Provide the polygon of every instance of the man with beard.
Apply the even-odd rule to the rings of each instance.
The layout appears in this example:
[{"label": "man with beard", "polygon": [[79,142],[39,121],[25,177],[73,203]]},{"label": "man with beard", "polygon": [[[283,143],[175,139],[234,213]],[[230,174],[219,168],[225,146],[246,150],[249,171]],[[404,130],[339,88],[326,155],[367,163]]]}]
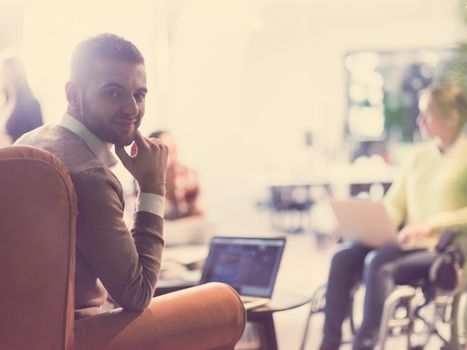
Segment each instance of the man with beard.
[{"label": "man with beard", "polygon": [[[167,147],[158,140],[146,138],[138,131],[145,110],[146,76],[143,56],[132,43],[112,34],[102,34],[81,42],[73,53],[71,65],[71,79],[66,85],[67,110],[58,125],[46,125],[23,136],[16,144],[34,146],[46,150],[61,159],[70,173],[78,198],[77,247],[75,283],[75,320],[100,313],[108,293],[118,305],[128,310],[140,311],[149,305],[154,294],[159,273],[163,246],[163,221],[165,186],[165,177],[167,162]],[[140,189],[133,228],[129,231],[123,220],[124,201],[121,185],[110,169],[118,161],[110,150],[112,145],[123,164],[135,179]],[[123,147],[133,143],[131,155],[127,154]]]}]

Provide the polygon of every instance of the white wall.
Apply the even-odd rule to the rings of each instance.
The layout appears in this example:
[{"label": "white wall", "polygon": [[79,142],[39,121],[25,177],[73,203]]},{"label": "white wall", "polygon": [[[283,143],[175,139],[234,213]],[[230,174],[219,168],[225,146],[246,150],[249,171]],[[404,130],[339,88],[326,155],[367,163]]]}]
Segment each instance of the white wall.
[{"label": "white wall", "polygon": [[179,1],[176,5],[178,17],[171,22],[170,61],[170,105],[167,125],[176,131],[184,158],[199,169],[205,183],[204,190],[209,213],[215,218],[221,218],[224,225],[230,227],[247,227],[246,223],[235,220],[248,221],[259,185],[279,179],[305,177],[311,163],[310,152],[304,146],[304,130],[313,130],[317,146],[332,158],[342,156],[342,125],[345,114],[343,54],[346,50],[371,48],[384,49],[449,46],[462,34],[456,15],[458,1],[397,0],[384,1],[364,0],[353,1],[297,0],[225,0]]},{"label": "white wall", "polygon": [[24,16],[24,45],[21,50],[28,70],[29,79],[35,93],[41,101],[46,121],[53,122],[59,119],[65,108],[64,86],[69,74],[69,62],[72,51],[78,42],[90,36],[105,32],[116,33],[134,42],[142,52],[146,59],[150,97],[147,108],[149,115],[167,115],[168,57],[168,30],[165,1],[138,0],[126,1],[104,0],[95,1],[91,0],[72,1],[68,0],[29,0]]}]

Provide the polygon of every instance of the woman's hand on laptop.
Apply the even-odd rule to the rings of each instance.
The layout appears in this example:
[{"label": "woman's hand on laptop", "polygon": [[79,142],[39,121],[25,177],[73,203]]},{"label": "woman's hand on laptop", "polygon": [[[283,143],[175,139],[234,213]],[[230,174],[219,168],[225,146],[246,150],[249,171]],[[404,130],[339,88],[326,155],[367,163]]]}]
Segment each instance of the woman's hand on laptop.
[{"label": "woman's hand on laptop", "polygon": [[425,237],[429,236],[433,231],[431,227],[427,225],[414,224],[405,226],[397,235],[398,242],[402,245],[410,245],[415,244]]}]

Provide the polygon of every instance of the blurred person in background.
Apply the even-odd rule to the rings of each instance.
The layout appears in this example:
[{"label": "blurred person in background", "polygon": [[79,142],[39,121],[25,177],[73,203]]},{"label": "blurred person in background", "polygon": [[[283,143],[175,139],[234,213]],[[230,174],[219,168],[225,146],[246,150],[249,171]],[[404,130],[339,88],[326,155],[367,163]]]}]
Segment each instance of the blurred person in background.
[{"label": "blurred person in background", "polygon": [[166,177],[165,228],[167,233],[166,237],[166,245],[189,244],[203,244],[207,242],[213,231],[213,226],[205,219],[204,212],[201,202],[199,178],[196,171],[186,166],[179,161],[178,151],[176,141],[174,135],[170,132],[166,130],[159,130],[151,133],[149,136],[157,139],[164,143],[168,148],[168,161]]},{"label": "blurred person in background", "polygon": [[325,314],[324,335],[320,350],[338,349],[340,345],[342,324],[349,310],[351,301],[351,290],[359,280],[366,286],[364,305],[364,317],[360,328],[353,341],[353,349],[372,349],[377,345],[379,328],[385,300],[397,284],[406,284],[416,279],[423,278],[428,279],[429,269],[435,257],[432,251],[441,232],[447,228],[459,228],[463,234],[467,231],[467,140],[464,130],[467,120],[467,100],[460,87],[454,86],[440,86],[431,88],[422,94],[420,100],[420,113],[417,121],[423,136],[430,140],[417,146],[413,155],[403,167],[400,175],[394,182],[384,199],[384,204],[397,227],[403,227],[398,234],[398,242],[376,247],[369,247],[354,241],[344,243],[332,258],[327,288]]},{"label": "blurred person in background", "polygon": [[167,187],[165,213],[165,220],[174,220],[194,216],[203,216],[200,200],[199,191],[199,182],[197,173],[179,162],[176,142],[174,137],[170,132],[161,130],[152,133],[148,136],[158,139],[168,147],[169,155],[166,178],[167,182]]},{"label": "blurred person in background", "polygon": [[2,134],[0,140],[0,145],[7,145],[13,143],[21,136],[27,132],[36,128],[43,124],[40,104],[34,97],[28,82],[22,61],[17,57],[8,57],[1,62],[0,68],[1,94],[3,95],[0,101],[0,133]]}]

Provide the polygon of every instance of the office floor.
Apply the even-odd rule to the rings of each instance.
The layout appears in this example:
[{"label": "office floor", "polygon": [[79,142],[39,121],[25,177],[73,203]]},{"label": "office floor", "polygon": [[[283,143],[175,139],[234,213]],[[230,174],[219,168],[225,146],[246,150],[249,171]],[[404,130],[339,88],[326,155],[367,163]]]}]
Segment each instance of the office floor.
[{"label": "office floor", "polygon": [[[320,249],[316,247],[315,241],[311,235],[303,234],[288,234],[287,246],[278,278],[276,288],[280,289],[297,291],[311,296],[314,290],[324,283],[327,276],[330,258],[335,248],[334,244]],[[306,320],[309,310],[309,305],[296,309],[279,313],[274,316],[279,348],[287,350],[299,349],[303,334]],[[308,343],[307,349],[317,349],[321,338],[322,317],[319,314],[312,322],[309,328]]]}]

